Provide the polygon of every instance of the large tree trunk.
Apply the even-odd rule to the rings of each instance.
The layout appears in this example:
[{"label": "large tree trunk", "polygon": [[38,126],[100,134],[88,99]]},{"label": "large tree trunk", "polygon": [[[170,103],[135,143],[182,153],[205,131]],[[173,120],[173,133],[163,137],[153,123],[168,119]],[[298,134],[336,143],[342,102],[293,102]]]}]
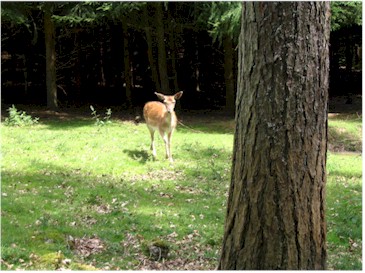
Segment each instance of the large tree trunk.
[{"label": "large tree trunk", "polygon": [[226,110],[227,111],[233,114],[235,109],[235,90],[233,74],[234,53],[232,39],[229,35],[225,35],[223,42],[224,52],[224,60],[225,58],[224,67],[224,72],[226,91],[226,102],[225,106]]},{"label": "large tree trunk", "polygon": [[52,3],[46,3],[44,14],[44,25],[45,37],[46,59],[46,77],[47,99],[47,108],[54,110],[58,108],[57,97],[56,71],[56,61],[55,38],[55,28],[54,23],[52,19]]},{"label": "large tree trunk", "polygon": [[159,2],[155,4],[156,6],[156,21],[157,33],[158,55],[158,61],[159,73],[161,90],[159,91],[169,95],[170,92],[168,76],[167,67],[166,51],[165,44],[165,35],[163,21],[164,23],[163,16],[163,7],[164,3],[163,2]]},{"label": "large tree trunk", "polygon": [[326,173],[327,124],[328,79],[329,65],[328,51],[329,35],[329,2],[243,2],[242,23],[240,40],[238,89],[236,109],[236,123],[231,184],[229,194],[222,253],[218,268],[223,270],[264,269],[324,269],[326,262],[326,230],[324,210]]}]

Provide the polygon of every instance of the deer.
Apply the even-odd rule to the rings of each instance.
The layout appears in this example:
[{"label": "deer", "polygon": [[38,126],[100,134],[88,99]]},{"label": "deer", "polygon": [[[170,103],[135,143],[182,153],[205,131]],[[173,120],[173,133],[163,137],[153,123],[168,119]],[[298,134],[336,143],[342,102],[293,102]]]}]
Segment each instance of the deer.
[{"label": "deer", "polygon": [[180,99],[183,94],[183,91],[181,91],[171,96],[155,92],[155,95],[163,102],[155,101],[151,101],[146,103],[143,109],[143,115],[150,133],[151,139],[151,144],[150,148],[152,152],[153,157],[156,158],[156,151],[154,141],[154,135],[156,130],[158,130],[165,144],[166,155],[166,159],[169,159],[170,162],[173,162],[171,151],[171,139],[173,132],[176,127],[177,123],[177,118],[174,110],[176,102],[176,100]]}]

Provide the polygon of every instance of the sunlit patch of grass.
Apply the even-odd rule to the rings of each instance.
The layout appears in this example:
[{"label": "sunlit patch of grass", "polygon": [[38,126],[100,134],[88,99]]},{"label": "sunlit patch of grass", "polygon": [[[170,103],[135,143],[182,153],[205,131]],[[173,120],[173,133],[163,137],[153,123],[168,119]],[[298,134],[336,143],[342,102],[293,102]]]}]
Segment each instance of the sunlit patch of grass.
[{"label": "sunlit patch of grass", "polygon": [[344,152],[342,151],[361,152],[362,150],[362,116],[357,114],[330,114],[329,119],[328,130],[329,148],[331,151]]},{"label": "sunlit patch of grass", "polygon": [[362,155],[354,153],[336,153],[328,152],[327,157],[327,172],[330,177],[344,177],[352,179],[353,178],[362,178]]},{"label": "sunlit patch of grass", "polygon": [[[204,253],[207,245],[210,253],[218,253],[220,239],[223,233],[225,193],[229,178],[230,157],[232,146],[232,135],[221,135],[217,133],[189,133],[178,129],[175,134],[172,147],[176,163],[170,164],[164,157],[164,145],[161,139],[157,139],[157,159],[153,159],[149,150],[150,141],[148,131],[144,124],[137,126],[133,123],[116,121],[100,128],[91,124],[68,121],[62,122],[53,120],[26,128],[2,127],[3,137],[2,184],[2,257],[9,269],[39,269],[39,256],[61,252],[65,259],[71,260],[70,264],[54,265],[66,268],[77,268],[76,264],[85,264],[99,268],[122,269],[133,269],[140,264],[136,262],[136,256],[140,255],[140,248],[128,247],[124,245],[128,234],[132,234],[142,241],[168,238],[171,242],[184,240],[187,235],[198,232],[197,241],[200,245],[198,252]],[[106,246],[103,252],[87,257],[76,255],[68,243],[69,236],[75,238],[90,237],[94,235],[101,237]],[[185,259],[189,259],[189,249],[185,249],[183,254],[178,246],[174,246],[176,256],[187,255]],[[214,268],[217,257],[207,259],[206,268]],[[215,234],[209,244],[203,244],[211,234]]]},{"label": "sunlit patch of grass", "polygon": [[[230,174],[233,139],[232,119],[227,121],[189,122],[190,129],[179,126],[173,137],[172,150],[175,162],[171,164],[164,157],[164,144],[160,138],[156,138],[157,158],[153,158],[149,149],[150,142],[148,130],[144,124],[136,125],[131,122],[114,121],[102,127],[96,126],[91,120],[48,120],[26,128],[2,126],[2,269],[115,269],[140,269],[161,268],[157,261],[150,261],[142,250],[142,245],[155,240],[168,241],[171,251],[164,265],[166,269],[189,269],[183,266],[190,265],[190,269],[213,269],[217,266],[222,239],[228,187],[230,180]],[[361,156],[355,153],[341,154],[331,152],[328,156],[327,211],[329,269],[361,269],[361,197],[362,185]],[[76,254],[69,238],[90,238],[95,235],[105,244],[105,249],[87,257]],[[349,127],[338,117],[328,125],[335,131],[339,126],[359,141],[357,117],[350,119],[355,125]],[[62,257],[61,261],[41,262],[47,257]]]},{"label": "sunlit patch of grass", "polygon": [[328,253],[328,263],[330,269],[362,269],[361,257],[362,247],[362,159],[361,155],[351,154],[337,154],[329,153],[328,160],[327,169],[329,173],[327,184],[327,199],[326,205]]}]

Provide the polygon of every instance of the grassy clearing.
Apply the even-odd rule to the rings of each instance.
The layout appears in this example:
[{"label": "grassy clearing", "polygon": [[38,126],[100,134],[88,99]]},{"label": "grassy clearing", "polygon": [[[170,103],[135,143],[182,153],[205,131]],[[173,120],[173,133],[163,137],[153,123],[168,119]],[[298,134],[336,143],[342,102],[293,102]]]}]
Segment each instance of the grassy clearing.
[{"label": "grassy clearing", "polygon": [[[150,156],[148,132],[144,124],[136,125],[130,122],[115,121],[107,126],[95,126],[93,120],[80,118],[73,120],[51,120],[27,127],[11,127],[1,126],[2,136],[2,269],[9,269],[115,269],[214,269],[217,264],[222,236],[231,163],[231,152],[233,141],[233,122],[219,119],[187,123],[195,130],[180,126],[173,138],[172,151],[176,162],[172,165],[164,159],[164,146],[160,137],[157,142],[157,161]],[[361,269],[361,176],[361,155],[330,153],[328,159],[327,206],[329,269]],[[169,257],[164,261],[153,261],[149,250],[157,241],[169,248]],[[347,134],[344,138],[350,136],[359,141],[357,133],[346,127],[348,123],[338,117],[330,122],[330,131],[343,127]]]},{"label": "grassy clearing", "polygon": [[362,148],[362,117],[357,114],[329,114],[330,121],[328,125],[329,134],[328,132],[329,144],[329,149],[333,151],[340,152],[361,152]]},{"label": "grassy clearing", "polygon": [[345,270],[352,269],[362,269],[362,158],[360,154],[339,154],[329,153],[327,169],[329,174],[328,176],[327,191],[327,234],[329,262],[329,269],[335,269]]}]

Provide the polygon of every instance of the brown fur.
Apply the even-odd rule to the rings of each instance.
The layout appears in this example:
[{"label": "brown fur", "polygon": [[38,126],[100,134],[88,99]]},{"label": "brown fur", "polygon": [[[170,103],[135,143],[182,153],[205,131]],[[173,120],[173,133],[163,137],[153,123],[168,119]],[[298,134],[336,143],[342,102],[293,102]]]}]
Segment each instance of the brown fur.
[{"label": "brown fur", "polygon": [[174,109],[177,98],[178,99],[182,96],[183,92],[181,91],[172,96],[167,96],[159,93],[155,93],[159,99],[163,101],[163,103],[155,101],[150,102],[146,103],[143,110],[143,114],[148,128],[150,132],[151,138],[151,149],[155,158],[156,152],[154,144],[154,131],[158,130],[165,143],[166,152],[166,156],[171,162],[173,161],[170,147],[172,134],[177,124],[177,118]]}]

